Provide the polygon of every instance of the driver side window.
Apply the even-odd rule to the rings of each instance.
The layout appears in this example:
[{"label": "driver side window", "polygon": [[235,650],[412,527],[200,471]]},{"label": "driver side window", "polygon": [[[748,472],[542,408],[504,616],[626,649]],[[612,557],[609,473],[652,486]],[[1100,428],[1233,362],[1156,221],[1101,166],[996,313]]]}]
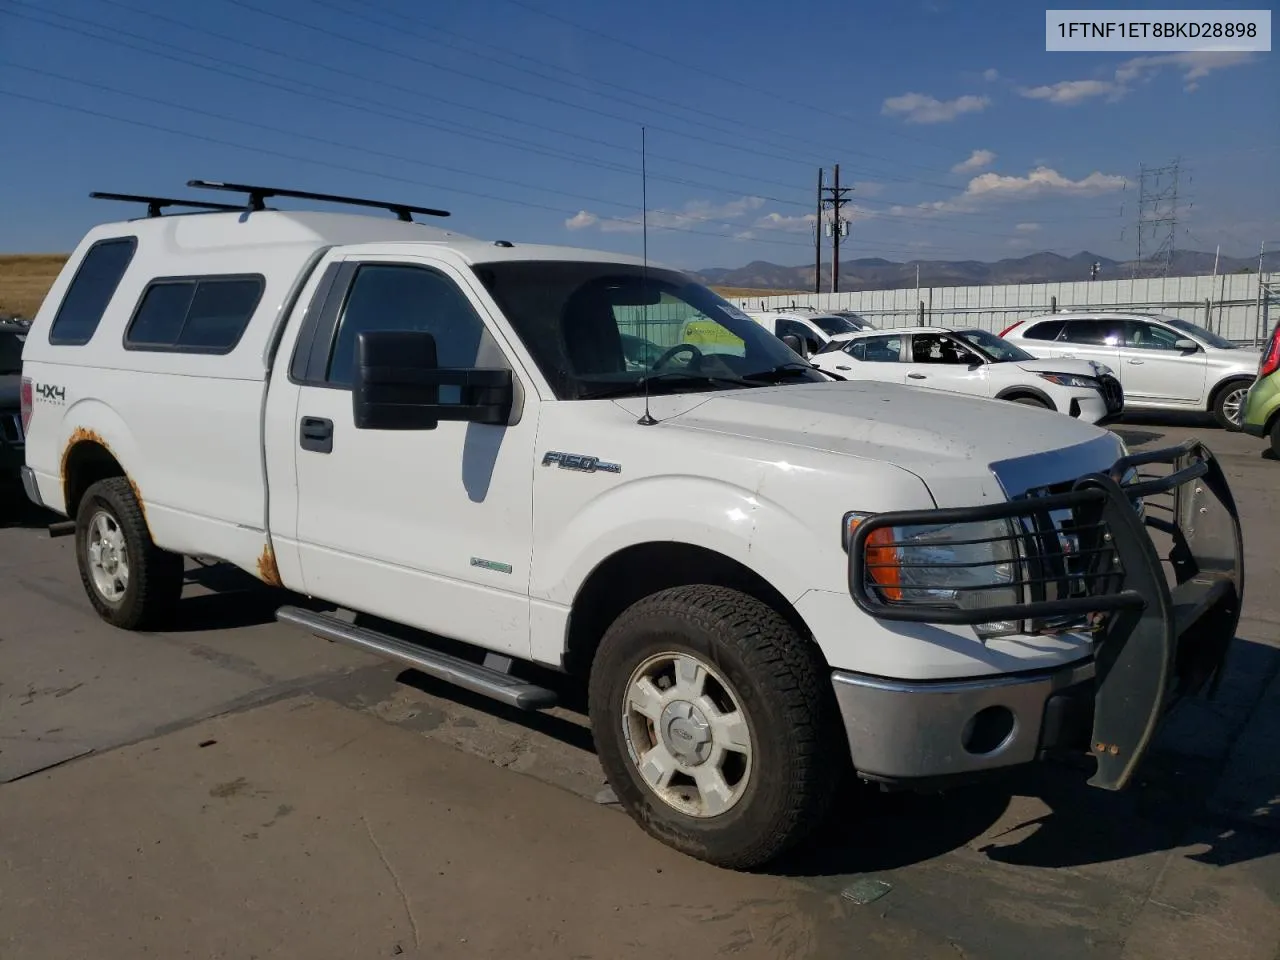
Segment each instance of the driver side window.
[{"label": "driver side window", "polygon": [[1129,348],[1163,350],[1177,352],[1176,343],[1181,337],[1173,331],[1159,325],[1136,321],[1130,321],[1125,324],[1125,338],[1123,345]]},{"label": "driver side window", "polygon": [[950,338],[939,334],[915,334],[912,338],[912,361],[916,363],[945,364],[969,364],[973,359],[973,354]]}]

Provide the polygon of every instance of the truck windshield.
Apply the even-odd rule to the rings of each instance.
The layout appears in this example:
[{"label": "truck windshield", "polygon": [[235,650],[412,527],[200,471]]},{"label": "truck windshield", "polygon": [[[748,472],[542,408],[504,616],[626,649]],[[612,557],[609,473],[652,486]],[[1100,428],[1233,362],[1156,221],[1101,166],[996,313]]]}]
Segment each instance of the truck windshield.
[{"label": "truck windshield", "polygon": [[563,261],[505,261],[475,265],[475,273],[514,328],[560,399],[578,399],[662,392],[742,389],[784,382],[824,382],[828,379],[768,331],[709,289],[675,271],[618,263]]}]

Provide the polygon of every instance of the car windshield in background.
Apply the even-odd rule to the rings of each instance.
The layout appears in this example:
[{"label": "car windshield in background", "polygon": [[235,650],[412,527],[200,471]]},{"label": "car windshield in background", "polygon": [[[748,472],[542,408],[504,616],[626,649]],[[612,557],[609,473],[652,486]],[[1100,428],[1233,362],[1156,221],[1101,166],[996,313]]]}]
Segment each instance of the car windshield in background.
[{"label": "car windshield in background", "polygon": [[24,337],[16,332],[0,330],[0,375],[12,375],[21,373],[22,363],[21,357],[24,343]]},{"label": "car windshield in background", "polygon": [[1032,355],[1014,344],[990,332],[976,329],[959,331],[956,334],[993,362],[1023,362],[1035,359]]},{"label": "car windshield in background", "polygon": [[473,270],[517,332],[559,399],[580,399],[697,390],[741,389],[785,382],[826,382],[827,378],[758,323],[707,288],[674,271],[615,263],[567,261],[505,261],[477,264]]},{"label": "car windshield in background", "polygon": [[1236,344],[1198,325],[1171,315],[1159,315],[1159,319],[1182,332],[1189,334],[1218,349],[1239,349]]},{"label": "car windshield in background", "polygon": [[862,328],[856,323],[843,316],[829,315],[818,315],[810,318],[828,337],[843,333],[854,332]]}]

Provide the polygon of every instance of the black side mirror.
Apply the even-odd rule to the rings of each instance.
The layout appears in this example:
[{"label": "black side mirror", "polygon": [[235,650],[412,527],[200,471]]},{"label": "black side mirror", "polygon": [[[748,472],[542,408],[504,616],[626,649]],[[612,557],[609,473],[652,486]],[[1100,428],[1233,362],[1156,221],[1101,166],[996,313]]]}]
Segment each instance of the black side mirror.
[{"label": "black side mirror", "polygon": [[[438,368],[434,335],[419,331],[365,331],[357,336],[355,381],[352,392],[354,424],[357,429],[408,430],[434,430],[442,419],[505,426],[510,416],[514,394],[510,369]],[[458,402],[440,403],[440,387],[458,387]]]},{"label": "black side mirror", "polygon": [[803,357],[807,357],[808,355],[800,338],[794,335],[789,334],[781,337],[782,342],[795,352]]}]

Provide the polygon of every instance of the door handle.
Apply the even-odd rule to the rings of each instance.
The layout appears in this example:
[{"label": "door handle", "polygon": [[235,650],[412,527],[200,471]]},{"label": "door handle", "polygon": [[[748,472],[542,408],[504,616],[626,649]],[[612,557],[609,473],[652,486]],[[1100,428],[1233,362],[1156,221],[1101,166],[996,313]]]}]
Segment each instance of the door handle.
[{"label": "door handle", "polygon": [[305,450],[326,454],[332,452],[333,440],[333,423],[331,419],[314,417],[302,417],[300,424],[300,447]]},{"label": "door handle", "polygon": [[912,379],[922,380],[927,379],[926,375],[918,373],[909,373],[907,376]]},{"label": "door handle", "polygon": [[1127,362],[1132,365],[1139,365],[1144,363],[1145,361],[1141,359],[1131,359]]},{"label": "door handle", "polygon": [[850,366],[838,365],[836,367],[837,370],[843,370],[847,371],[852,369]]}]

